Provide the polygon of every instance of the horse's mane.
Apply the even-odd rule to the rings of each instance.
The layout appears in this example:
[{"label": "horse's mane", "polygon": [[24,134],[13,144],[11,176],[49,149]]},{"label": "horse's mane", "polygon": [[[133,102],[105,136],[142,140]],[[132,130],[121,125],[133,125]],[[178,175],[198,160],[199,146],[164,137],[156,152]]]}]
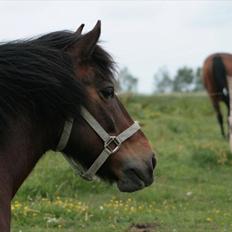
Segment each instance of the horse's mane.
[{"label": "horse's mane", "polygon": [[[91,57],[90,64],[95,66],[97,73],[97,75],[103,79],[105,79],[109,80],[109,77],[113,82],[114,80],[114,74],[116,70],[115,67],[115,63],[112,58],[110,54],[105,51],[99,44],[97,44],[93,53]],[[69,31],[65,30],[67,31],[58,31],[46,34],[35,39],[30,42],[34,43],[39,44],[51,47],[51,48],[60,49],[65,49],[69,44],[69,46],[74,43],[78,41],[83,35],[78,36],[73,32]]]},{"label": "horse's mane", "polygon": [[[39,120],[51,120],[55,115],[66,118],[74,117],[78,114],[80,105],[86,99],[84,86],[74,78],[75,74],[70,56],[65,52],[65,48],[79,39],[74,33],[66,31],[60,31],[47,34],[40,37],[22,41],[17,41],[6,43],[0,45],[0,128],[2,133],[3,125],[8,125],[9,117],[28,116],[32,120],[38,119]],[[97,45],[91,59],[90,64],[96,68],[98,76],[104,78],[113,78],[114,66],[111,56],[98,45]]]},{"label": "horse's mane", "polygon": [[10,117],[28,117],[33,120],[52,120],[53,116],[58,116],[66,118],[72,116],[78,112],[80,104],[84,99],[84,90],[82,87],[81,83],[74,79],[74,73],[71,60],[64,52],[37,44],[32,44],[28,42],[17,41],[0,45],[0,118],[1,124],[7,124]]}]

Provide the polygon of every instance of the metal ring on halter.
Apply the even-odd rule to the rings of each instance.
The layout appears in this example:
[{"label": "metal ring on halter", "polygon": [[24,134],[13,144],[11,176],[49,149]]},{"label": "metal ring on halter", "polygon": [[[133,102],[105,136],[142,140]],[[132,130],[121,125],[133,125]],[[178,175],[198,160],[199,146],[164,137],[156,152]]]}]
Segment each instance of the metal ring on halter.
[{"label": "metal ring on halter", "polygon": [[[117,138],[116,136],[111,136],[110,135],[109,140],[105,141],[104,144],[104,149],[110,154],[112,154],[118,151],[121,145],[121,143]],[[113,149],[111,146],[113,143]]]}]

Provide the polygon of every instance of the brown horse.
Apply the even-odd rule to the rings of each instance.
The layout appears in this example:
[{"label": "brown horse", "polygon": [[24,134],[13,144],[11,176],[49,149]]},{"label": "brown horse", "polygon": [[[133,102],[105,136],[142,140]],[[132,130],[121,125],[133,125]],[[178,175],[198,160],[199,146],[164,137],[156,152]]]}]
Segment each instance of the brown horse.
[{"label": "brown horse", "polygon": [[144,188],[153,182],[153,170],[156,164],[155,158],[148,141],[140,129],[137,123],[134,123],[114,92],[114,63],[110,55],[97,44],[100,34],[100,20],[93,30],[81,36],[83,25],[74,33],[65,31],[52,33],[33,40],[11,42],[0,45],[0,174],[0,232],[10,232],[10,203],[19,188],[44,153],[48,150],[62,150],[69,162],[77,169],[81,163],[81,175],[87,179],[91,179],[95,174],[111,183],[116,182],[120,191],[131,192]]},{"label": "brown horse", "polygon": [[[228,82],[228,78],[232,76],[232,54],[224,53],[217,53],[209,56],[205,61],[203,67],[203,79],[204,85],[207,90],[209,96],[213,105],[215,111],[217,115],[217,119],[220,126],[222,136],[226,137],[225,136],[225,132],[223,124],[223,118],[219,103],[224,102],[227,108],[228,112],[228,116],[229,116],[230,110],[230,106]],[[229,130],[228,128],[228,132],[229,134]]]}]

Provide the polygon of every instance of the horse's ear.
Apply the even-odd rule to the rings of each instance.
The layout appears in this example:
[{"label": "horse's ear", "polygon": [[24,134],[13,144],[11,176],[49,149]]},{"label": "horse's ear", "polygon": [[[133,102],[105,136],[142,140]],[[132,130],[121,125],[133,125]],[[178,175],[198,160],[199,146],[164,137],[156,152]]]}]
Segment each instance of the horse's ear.
[{"label": "horse's ear", "polygon": [[[73,44],[69,47],[68,46],[67,50],[74,58],[77,57],[81,60],[89,58],[92,54],[94,50],[98,40],[100,36],[101,30],[101,24],[100,20],[99,20],[93,29],[89,32],[83,35]],[[78,31],[82,31],[83,26],[81,25],[78,29]]]},{"label": "horse's ear", "polygon": [[84,27],[84,24],[81,24],[77,29],[75,32],[76,37],[77,36],[80,36]]}]

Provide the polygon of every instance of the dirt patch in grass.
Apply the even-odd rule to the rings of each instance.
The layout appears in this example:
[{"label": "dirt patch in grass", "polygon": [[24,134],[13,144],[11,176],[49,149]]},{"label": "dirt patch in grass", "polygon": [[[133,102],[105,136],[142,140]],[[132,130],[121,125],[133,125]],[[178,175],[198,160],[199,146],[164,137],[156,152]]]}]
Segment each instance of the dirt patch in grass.
[{"label": "dirt patch in grass", "polygon": [[137,223],[139,224],[134,223],[128,228],[127,232],[155,232],[157,227],[159,226],[158,224],[154,223]]}]

